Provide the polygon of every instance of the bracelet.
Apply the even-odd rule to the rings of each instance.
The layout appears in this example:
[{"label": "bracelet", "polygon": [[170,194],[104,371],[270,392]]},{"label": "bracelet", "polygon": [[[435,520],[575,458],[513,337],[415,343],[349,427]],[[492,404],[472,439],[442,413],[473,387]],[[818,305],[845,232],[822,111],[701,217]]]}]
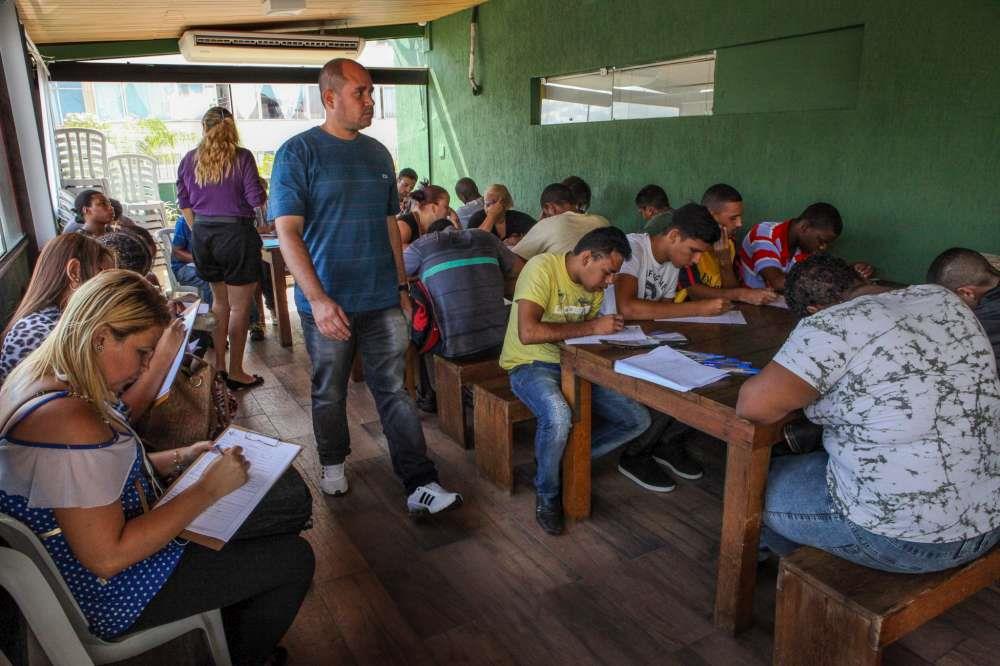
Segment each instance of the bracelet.
[{"label": "bracelet", "polygon": [[174,464],[174,469],[175,475],[180,475],[184,468],[181,462],[181,456],[178,448],[173,450],[174,458],[173,462]]},{"label": "bracelet", "polygon": [[408,291],[409,287],[408,284],[404,283],[402,284],[398,284],[397,288],[399,292],[404,292]]}]

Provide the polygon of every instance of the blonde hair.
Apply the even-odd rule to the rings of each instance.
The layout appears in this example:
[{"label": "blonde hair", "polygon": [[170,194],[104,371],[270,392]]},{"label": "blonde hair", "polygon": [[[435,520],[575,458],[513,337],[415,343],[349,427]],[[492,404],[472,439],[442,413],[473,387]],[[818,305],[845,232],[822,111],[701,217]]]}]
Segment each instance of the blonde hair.
[{"label": "blonde hair", "polygon": [[88,281],[73,293],[54,329],[42,344],[11,372],[4,386],[4,393],[10,391],[12,395],[25,395],[27,386],[45,378],[54,377],[68,384],[71,391],[92,403],[104,418],[111,418],[110,405],[117,399],[101,372],[93,339],[101,327],[107,327],[118,341],[156,326],[164,327],[172,320],[165,298],[142,276],[130,270],[115,269],[102,272]]},{"label": "blonde hair", "polygon": [[223,179],[232,173],[239,141],[239,137],[232,114],[223,107],[213,107],[206,112],[202,120],[204,135],[196,150],[195,181],[200,186],[221,183]]},{"label": "blonde hair", "polygon": [[507,187],[502,184],[492,184],[487,188],[487,192],[490,190],[494,190],[499,196],[499,202],[509,209],[514,207],[514,200]]}]

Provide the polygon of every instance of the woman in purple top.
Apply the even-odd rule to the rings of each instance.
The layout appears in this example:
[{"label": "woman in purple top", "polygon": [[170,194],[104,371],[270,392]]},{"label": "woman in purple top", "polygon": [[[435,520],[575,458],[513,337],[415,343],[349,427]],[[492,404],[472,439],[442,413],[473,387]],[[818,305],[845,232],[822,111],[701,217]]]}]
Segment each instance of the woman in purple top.
[{"label": "woman in purple top", "polygon": [[264,382],[261,377],[246,373],[243,368],[243,358],[252,304],[261,272],[261,240],[254,226],[254,208],[263,204],[266,200],[253,154],[238,145],[239,139],[232,113],[223,107],[212,107],[202,118],[204,136],[198,147],[186,154],[179,165],[177,185],[178,203],[192,231],[192,251],[198,275],[212,286],[213,309],[217,322],[213,337],[216,367],[227,372],[225,352],[228,333],[230,353],[227,384],[234,390],[256,386]]}]

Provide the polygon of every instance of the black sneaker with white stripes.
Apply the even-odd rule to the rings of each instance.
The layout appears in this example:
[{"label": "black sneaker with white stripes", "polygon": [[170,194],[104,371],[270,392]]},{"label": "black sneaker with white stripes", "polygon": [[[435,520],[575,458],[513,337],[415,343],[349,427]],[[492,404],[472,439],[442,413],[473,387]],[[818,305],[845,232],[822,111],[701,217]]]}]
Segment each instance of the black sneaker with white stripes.
[{"label": "black sneaker with white stripes", "polygon": [[618,471],[626,477],[641,487],[650,491],[664,493],[673,491],[676,487],[676,483],[648,454],[647,455],[631,456],[622,455],[619,460]]},{"label": "black sneaker with white stripes", "polygon": [[446,510],[456,508],[462,504],[462,496],[458,493],[449,492],[434,481],[425,485],[419,486],[407,497],[407,508],[410,514],[415,516],[433,514]]}]

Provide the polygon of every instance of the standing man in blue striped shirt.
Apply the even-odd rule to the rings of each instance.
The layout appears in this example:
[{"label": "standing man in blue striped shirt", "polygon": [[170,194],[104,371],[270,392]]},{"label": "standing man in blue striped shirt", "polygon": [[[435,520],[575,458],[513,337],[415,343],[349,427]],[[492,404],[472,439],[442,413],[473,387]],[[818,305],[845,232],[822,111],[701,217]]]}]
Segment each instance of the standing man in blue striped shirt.
[{"label": "standing man in blue striped shirt", "polygon": [[395,472],[405,486],[408,510],[413,514],[432,514],[461,505],[461,495],[444,490],[437,482],[437,469],[427,456],[425,441],[417,409],[403,387],[405,355],[409,340],[407,317],[411,311],[395,215],[399,207],[393,162],[388,150],[378,141],[359,132],[371,124],[374,108],[372,79],[366,68],[346,58],[328,61],[320,73],[319,86],[325,110],[325,122],[287,140],[277,152],[271,182],[270,214],[274,216],[283,256],[296,282],[295,298],[312,367],[312,420],[322,471],[320,487],[327,495],[342,495],[349,489],[344,465],[351,448],[346,411],[347,383],[356,349],[361,351],[366,382],[375,400]]}]

